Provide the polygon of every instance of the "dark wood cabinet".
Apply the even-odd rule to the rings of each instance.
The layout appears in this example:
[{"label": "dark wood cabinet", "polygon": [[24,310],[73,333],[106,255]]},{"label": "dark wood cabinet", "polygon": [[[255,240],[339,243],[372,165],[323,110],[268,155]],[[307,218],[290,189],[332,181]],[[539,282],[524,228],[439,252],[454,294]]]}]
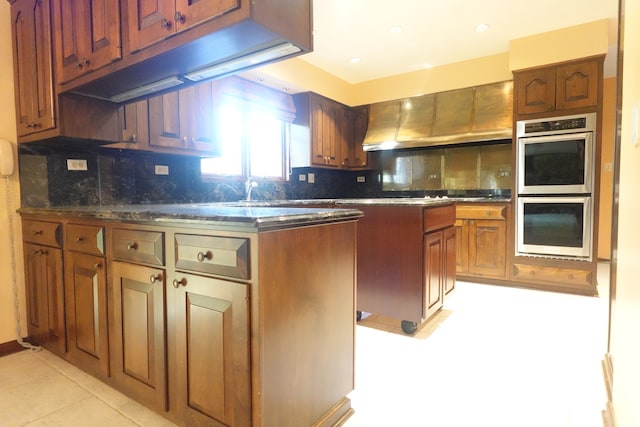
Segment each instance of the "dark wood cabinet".
[{"label": "dark wood cabinet", "polygon": [[120,143],[132,144],[129,148],[134,148],[138,147],[145,148],[149,147],[149,115],[148,102],[146,99],[139,101],[121,105],[118,110],[118,117],[120,133]]},{"label": "dark wood cabinet", "polygon": [[61,84],[102,67],[121,58],[120,4],[119,0],[60,0],[53,2],[53,30],[55,45],[56,83]]},{"label": "dark wood cabinet", "polygon": [[362,147],[362,142],[366,133],[368,120],[368,106],[352,108],[312,92],[305,92],[294,96],[297,111],[294,123],[309,130],[310,157],[308,166],[332,168],[365,168],[368,164],[367,156]]},{"label": "dark wood cabinet", "polygon": [[533,114],[569,114],[567,110],[590,108],[596,108],[600,100],[599,89],[602,76],[602,57],[590,59],[514,72],[514,81],[516,96],[516,102],[515,111],[518,116]]},{"label": "dark wood cabinet", "polygon": [[25,220],[22,225],[22,230],[24,245],[25,284],[27,307],[27,328],[29,337],[42,346],[61,356],[66,353],[66,336],[64,312],[65,312],[62,251],[62,223],[56,222]]},{"label": "dark wood cabinet", "polygon": [[450,292],[455,288],[455,274],[452,267],[455,260],[455,241],[453,226],[455,219],[455,205],[451,203],[443,206],[366,204],[360,205],[335,204],[337,208],[346,207],[362,210],[364,217],[358,222],[358,244],[357,311],[380,314],[401,320],[404,332],[411,333],[443,306],[445,293]]},{"label": "dark wood cabinet", "polygon": [[69,251],[65,251],[64,256],[67,334],[68,338],[68,359],[81,368],[100,378],[105,378],[109,376],[109,357],[108,336],[106,267],[104,258],[92,255]]},{"label": "dark wood cabinet", "polygon": [[175,274],[176,285],[170,287],[170,292],[175,292],[175,326],[177,379],[175,393],[179,417],[189,425],[208,425],[213,424],[246,426],[251,425],[249,342],[249,285],[179,272]]},{"label": "dark wood cabinet", "polygon": [[64,224],[64,259],[66,320],[68,344],[68,359],[74,363],[97,377],[104,378],[109,377],[109,360],[107,290],[107,268],[105,258],[104,227],[96,224]]},{"label": "dark wood cabinet", "polygon": [[506,279],[507,225],[508,208],[506,204],[483,204],[473,203],[471,204],[458,204],[456,210],[456,271],[458,275],[479,278],[488,277],[498,279]]},{"label": "dark wood cabinet", "polygon": [[423,246],[424,256],[425,275],[423,313],[422,317],[425,319],[430,317],[442,308],[444,303],[444,285],[446,278],[444,272],[444,257],[445,253],[444,246],[444,236],[442,231],[425,234]]},{"label": "dark wood cabinet", "polygon": [[49,130],[55,127],[55,109],[53,84],[50,9],[50,0],[16,0],[11,6],[11,21],[13,45],[15,100],[18,137]]},{"label": "dark wood cabinet", "polygon": [[215,124],[219,117],[218,111],[220,103],[219,82],[209,81],[187,88],[153,97],[148,100],[149,116],[149,148],[185,150],[200,153],[217,154],[220,149],[220,139],[217,135]]},{"label": "dark wood cabinet", "polygon": [[134,52],[202,23],[208,20],[223,19],[224,15],[237,11],[241,11],[241,2],[237,0],[202,0],[198,1],[178,0],[159,1],[142,0],[124,0],[123,5],[125,12],[125,28],[128,44],[127,53]]},{"label": "dark wood cabinet", "polygon": [[151,267],[124,262],[115,261],[110,264],[110,287],[112,298],[110,314],[111,373],[118,387],[145,404],[159,411],[167,410],[165,301],[165,287],[166,273],[164,269]]}]

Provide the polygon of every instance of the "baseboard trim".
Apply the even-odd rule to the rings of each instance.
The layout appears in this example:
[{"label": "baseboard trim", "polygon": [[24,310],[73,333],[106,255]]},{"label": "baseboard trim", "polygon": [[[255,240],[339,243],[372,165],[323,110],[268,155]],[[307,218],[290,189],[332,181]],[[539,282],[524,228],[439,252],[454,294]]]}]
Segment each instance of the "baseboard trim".
[{"label": "baseboard trim", "polygon": [[25,348],[20,345],[17,341],[8,341],[10,342],[2,343],[0,345],[0,357],[6,356],[12,354],[22,351],[26,350]]}]

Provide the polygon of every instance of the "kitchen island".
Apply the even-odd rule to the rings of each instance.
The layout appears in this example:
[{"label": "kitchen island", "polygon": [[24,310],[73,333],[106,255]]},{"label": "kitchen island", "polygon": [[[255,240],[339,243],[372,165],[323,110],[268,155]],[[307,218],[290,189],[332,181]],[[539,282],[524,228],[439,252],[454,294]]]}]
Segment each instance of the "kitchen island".
[{"label": "kitchen island", "polygon": [[355,209],[220,206],[215,204],[147,205],[61,208],[22,208],[29,336],[46,348],[181,425],[245,426],[339,426],[353,413],[347,394],[354,388],[355,283],[356,277],[356,224],[362,213]]}]

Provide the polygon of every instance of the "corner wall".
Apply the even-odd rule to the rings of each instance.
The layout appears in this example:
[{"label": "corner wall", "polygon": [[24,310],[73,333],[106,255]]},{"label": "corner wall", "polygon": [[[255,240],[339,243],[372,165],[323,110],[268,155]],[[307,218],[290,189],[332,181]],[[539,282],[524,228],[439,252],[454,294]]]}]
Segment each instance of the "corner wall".
[{"label": "corner wall", "polygon": [[[13,230],[17,285],[19,290],[20,312],[22,327],[22,335],[26,337],[26,315],[24,297],[24,283],[20,216],[14,212],[20,205],[19,179],[16,165],[14,174],[8,178],[0,175],[0,261],[0,275],[3,279],[0,283],[0,344],[16,340],[16,328],[13,289],[11,279],[13,275],[10,262],[12,243],[10,239],[11,235],[8,225],[11,218],[14,225]],[[4,58],[0,63],[0,97],[4,102],[0,119],[0,138],[8,139],[14,146],[14,152],[16,139],[13,74],[12,47],[10,17],[10,4],[5,1],[0,1],[0,22],[5,23],[0,26],[0,58]],[[11,205],[7,207],[7,195],[12,201]]]}]

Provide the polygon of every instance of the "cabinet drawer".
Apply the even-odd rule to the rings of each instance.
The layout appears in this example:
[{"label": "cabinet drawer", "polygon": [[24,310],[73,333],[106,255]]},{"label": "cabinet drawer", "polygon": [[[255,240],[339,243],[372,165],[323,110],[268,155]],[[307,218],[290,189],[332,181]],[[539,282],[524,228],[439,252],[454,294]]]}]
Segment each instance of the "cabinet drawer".
[{"label": "cabinet drawer", "polygon": [[578,288],[585,288],[591,286],[592,273],[587,270],[583,270],[555,267],[549,267],[533,265],[514,264],[514,277],[521,280],[525,280],[533,282],[550,282],[554,284]]},{"label": "cabinet drawer", "polygon": [[88,225],[68,224],[65,229],[65,249],[100,256],[104,256],[104,228],[100,226]]},{"label": "cabinet drawer", "polygon": [[455,205],[448,205],[446,206],[427,208],[424,209],[424,232],[428,232],[439,229],[445,228],[454,225],[456,212],[455,209]]},{"label": "cabinet drawer", "polygon": [[22,228],[23,241],[54,247],[60,247],[62,242],[62,225],[59,223],[40,221],[24,220]]},{"label": "cabinet drawer", "polygon": [[471,204],[467,205],[456,205],[456,217],[466,219],[489,219],[506,220],[506,206],[502,205],[482,205]]},{"label": "cabinet drawer", "polygon": [[177,234],[175,236],[176,253],[175,268],[244,279],[248,279],[250,275],[249,268],[249,240],[242,238]]},{"label": "cabinet drawer", "polygon": [[113,229],[113,254],[114,258],[122,260],[162,266],[165,262],[164,253],[164,233],[155,231],[149,231],[122,229]]}]

